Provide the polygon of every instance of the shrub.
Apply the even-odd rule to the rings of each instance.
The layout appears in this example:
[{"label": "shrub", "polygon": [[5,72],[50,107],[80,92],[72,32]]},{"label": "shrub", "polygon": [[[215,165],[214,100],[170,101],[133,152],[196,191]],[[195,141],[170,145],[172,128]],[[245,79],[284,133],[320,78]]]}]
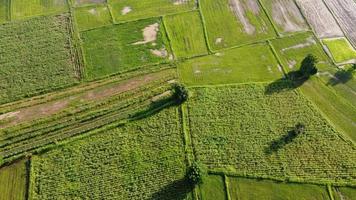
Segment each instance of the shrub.
[{"label": "shrub", "polygon": [[193,162],[191,166],[189,168],[187,173],[187,177],[186,177],[189,183],[193,186],[201,184],[203,181],[203,177],[205,173],[205,171],[203,167],[199,164],[195,162]]}]

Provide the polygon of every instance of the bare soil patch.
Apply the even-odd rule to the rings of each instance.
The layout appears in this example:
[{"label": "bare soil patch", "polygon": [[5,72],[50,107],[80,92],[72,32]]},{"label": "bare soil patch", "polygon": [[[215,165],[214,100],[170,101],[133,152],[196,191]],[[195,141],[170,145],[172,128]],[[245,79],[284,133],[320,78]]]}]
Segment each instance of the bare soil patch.
[{"label": "bare soil patch", "polygon": [[145,40],[134,43],[134,45],[137,45],[144,44],[156,41],[158,30],[159,32],[159,25],[157,22],[146,27],[141,31],[143,31],[143,35],[144,39]]},{"label": "bare soil patch", "polygon": [[121,14],[124,15],[125,15],[131,12],[132,10],[132,8],[128,6],[126,6],[121,10]]},{"label": "bare soil patch", "polygon": [[178,5],[185,4],[189,2],[189,0],[176,0],[172,3],[175,5]]},{"label": "bare soil patch", "polygon": [[248,3],[243,2],[240,0],[230,0],[230,7],[233,12],[239,21],[240,21],[244,28],[244,30],[247,34],[252,35],[256,32],[256,29],[251,23],[247,17],[247,12],[249,11],[257,15],[260,13],[260,9],[257,1],[253,0],[250,0],[246,2]]},{"label": "bare soil patch", "polygon": [[309,22],[319,38],[338,37],[344,36],[342,31],[333,17],[323,2],[323,0],[296,0],[303,13],[307,20]]}]

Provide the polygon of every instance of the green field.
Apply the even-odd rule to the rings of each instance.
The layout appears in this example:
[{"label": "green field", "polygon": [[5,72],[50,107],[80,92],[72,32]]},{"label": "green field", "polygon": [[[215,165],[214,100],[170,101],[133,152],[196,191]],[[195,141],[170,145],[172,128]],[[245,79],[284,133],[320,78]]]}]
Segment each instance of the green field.
[{"label": "green field", "polygon": [[217,84],[234,83],[257,82],[261,82],[272,81],[281,78],[283,74],[268,45],[266,44],[258,44],[229,50],[217,53],[213,55],[195,58],[185,61],[178,66],[181,80],[188,85],[204,85]]},{"label": "green field", "polygon": [[1,65],[0,82],[0,104],[22,98],[27,97],[46,92],[59,88],[72,85],[78,81],[77,70],[78,66],[70,32],[70,22],[67,15],[54,16],[36,18],[29,20],[16,22],[5,24],[0,26],[0,33],[1,37],[0,42]]},{"label": "green field", "polygon": [[19,161],[8,166],[7,166],[0,168],[0,199],[3,200],[24,200],[26,196],[27,190],[27,171],[26,166],[27,160],[23,160]]},{"label": "green field", "polygon": [[74,2],[74,5],[79,6],[84,6],[88,4],[99,4],[107,2],[107,0],[70,0]]},{"label": "green field", "polygon": [[0,0],[0,24],[7,21],[9,16],[8,12],[9,10],[9,0]]},{"label": "green field", "polygon": [[[200,4],[206,27],[209,43],[213,50],[249,43],[268,38],[274,37],[275,33],[272,26],[257,0],[253,0],[247,5],[247,0],[233,0],[233,2],[240,2],[233,4],[227,0],[200,0]],[[241,15],[234,14],[234,10],[242,9],[242,11],[235,13],[240,13]],[[232,5],[238,6],[233,10]],[[240,4],[242,8],[237,8]],[[249,7],[250,4],[254,8]]]},{"label": "green field", "polygon": [[174,15],[164,17],[164,21],[170,38],[172,47],[176,56],[180,58],[183,57],[191,57],[206,54],[208,53],[206,44],[204,36],[203,28],[200,16],[198,12],[194,11],[195,12],[190,12]]},{"label": "green field", "polygon": [[305,184],[280,183],[272,181],[266,180],[261,180],[242,178],[237,178],[231,177],[228,179],[229,185],[229,193],[231,197],[231,200],[236,200],[240,199],[247,200],[257,200],[255,199],[264,200],[321,200],[329,200],[328,192],[325,186],[324,187],[320,186]]},{"label": "green field", "polygon": [[[215,171],[221,171],[245,176],[266,177],[302,181],[348,183],[352,185],[356,183],[355,171],[356,153],[354,145],[341,139],[339,135],[319,113],[311,103],[296,90],[282,91],[283,88],[291,88],[288,84],[283,82],[276,85],[257,84],[222,87],[197,88],[192,91],[192,97],[189,101],[187,110],[195,155],[197,160],[208,165],[209,169]],[[290,136],[290,131],[298,122],[306,125],[306,132],[302,135],[295,137]]]},{"label": "green field", "polygon": [[145,0],[141,1],[133,0],[109,0],[109,5],[111,6],[113,15],[116,23],[117,22],[129,21],[133,20],[142,19],[170,14],[192,10],[196,8],[195,0],[189,0],[185,1],[177,0]]},{"label": "green field", "polygon": [[204,178],[203,183],[200,187],[201,198],[204,200],[226,200],[226,196],[225,185],[223,177],[218,175],[209,175],[205,177]]},{"label": "green field", "polygon": [[332,56],[336,63],[340,63],[348,61],[353,60],[356,62],[356,52],[349,42],[348,42],[346,38],[338,38],[334,39],[325,39],[321,41],[326,45],[330,52]]},{"label": "green field", "polygon": [[98,29],[82,32],[81,37],[82,37],[86,64],[85,73],[87,79],[94,79],[113,74],[130,70],[145,65],[160,63],[169,61],[170,54],[170,48],[166,38],[166,34],[160,19],[153,18],[155,19],[150,19],[110,26]]},{"label": "green field", "polygon": [[67,11],[68,11],[68,7],[67,0],[25,0],[27,1],[21,0],[11,0],[11,13],[12,19],[21,19],[31,17],[33,16],[44,15],[63,13]]},{"label": "green field", "polygon": [[182,180],[185,174],[186,167],[183,143],[183,139],[178,121],[178,113],[175,107],[162,111],[150,117],[124,125],[60,147],[40,156],[36,156],[32,160],[31,183],[31,199],[38,199],[42,200],[49,199],[54,196],[66,199],[83,199],[87,198],[102,199],[179,199],[188,192],[186,183]]},{"label": "green field", "polygon": [[103,5],[94,5],[96,6],[82,7],[76,8],[74,12],[75,14],[76,23],[77,23],[80,31],[90,29],[112,24],[112,19],[107,6]]},{"label": "green field", "polygon": [[356,198],[356,188],[342,187],[337,187],[333,189],[334,199],[337,200],[355,200]]}]

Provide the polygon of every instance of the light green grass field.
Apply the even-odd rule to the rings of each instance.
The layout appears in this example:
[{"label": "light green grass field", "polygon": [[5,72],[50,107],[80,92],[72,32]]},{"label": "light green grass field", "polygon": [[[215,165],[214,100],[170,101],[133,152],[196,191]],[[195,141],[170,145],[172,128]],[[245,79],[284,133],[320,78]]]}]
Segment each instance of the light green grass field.
[{"label": "light green grass field", "polygon": [[281,78],[283,74],[278,66],[278,64],[271,51],[268,45],[264,44],[257,44],[259,45],[254,45],[237,48],[221,52],[212,55],[191,59],[179,64],[179,72],[181,80],[188,85],[224,84],[229,83],[261,82],[272,81]]},{"label": "light green grass field", "polygon": [[8,19],[9,4],[9,0],[0,0],[0,23],[6,22]]},{"label": "light green grass field", "polygon": [[[82,32],[81,36],[84,43],[83,45],[86,63],[85,74],[86,72],[86,79],[93,79],[133,69],[143,65],[146,65],[169,61],[170,53],[170,49],[163,26],[160,19],[149,19],[117,25],[115,25],[98,29]],[[144,34],[148,35],[145,40]]]},{"label": "light green grass field", "polygon": [[194,11],[195,12],[190,12],[174,15],[164,17],[164,21],[170,38],[172,47],[175,54],[178,58],[185,57],[191,57],[208,53],[206,44],[204,36],[203,28],[200,16],[198,12]]},{"label": "light green grass field", "polygon": [[70,0],[73,1],[75,6],[84,6],[90,4],[99,4],[107,2],[107,0]]},{"label": "light green grass field", "polygon": [[45,0],[47,1],[39,0],[11,0],[11,14],[13,19],[21,19],[33,16],[44,15],[63,13],[67,11],[68,11],[68,7],[67,0]]},{"label": "light green grass field", "polygon": [[335,39],[325,39],[321,41],[326,45],[333,57],[336,63],[340,63],[348,61],[353,60],[356,62],[356,52],[346,38],[339,38]]},{"label": "light green grass field", "polygon": [[[343,140],[309,101],[297,91],[287,89],[291,86],[285,82],[271,85],[263,84],[249,84],[220,87],[198,88],[192,90],[192,96],[188,103],[187,111],[189,118],[189,126],[192,137],[195,155],[197,160],[207,165],[210,170],[237,174],[242,176],[267,177],[300,181],[333,182],[355,184],[356,180],[354,176],[356,160],[356,151],[353,144]],[[290,132],[297,123],[303,123],[306,127],[306,132],[296,137],[291,136]]]},{"label": "light green grass field", "polygon": [[356,188],[344,187],[336,187],[338,188],[334,188],[333,192],[335,200],[356,200]]},{"label": "light green grass field", "polygon": [[132,200],[153,199],[180,199],[187,194],[187,184],[182,180],[185,174],[185,159],[183,141],[178,116],[177,108],[169,108],[146,118],[109,130],[101,132],[87,138],[82,139],[57,148],[42,155],[33,157],[31,176],[31,200],[44,200],[59,196],[63,199],[128,199]]},{"label": "light green grass field", "polygon": [[288,71],[298,70],[302,61],[308,54],[312,54],[316,56],[319,61],[317,65],[319,69],[323,69],[323,67],[331,65],[326,54],[318,43],[318,40],[312,35],[314,34],[307,32],[309,33],[303,33],[292,36],[279,39],[272,40],[272,44],[274,47],[282,63]]},{"label": "light green grass field", "polygon": [[208,175],[203,179],[203,183],[204,184],[200,185],[201,198],[204,200],[226,200],[226,196],[225,185],[223,177],[219,175]]},{"label": "light green grass field", "polygon": [[170,14],[187,11],[195,9],[196,5],[195,0],[182,1],[178,0],[143,0],[139,1],[135,0],[109,0],[109,4],[112,8],[112,12],[116,22],[130,21],[133,20],[142,19],[159,16]]},{"label": "light green grass field", "polygon": [[27,173],[26,164],[27,160],[22,160],[7,166],[0,168],[0,199],[3,200],[24,200],[26,196],[27,190]]},{"label": "light green grass field", "polygon": [[239,178],[229,177],[229,188],[231,200],[269,200],[329,200],[328,192],[326,187],[307,184],[279,183],[273,181],[265,180],[260,180],[243,178]]},{"label": "light green grass field", "polygon": [[268,38],[274,37],[275,33],[272,26],[264,12],[257,1],[253,0],[249,3],[257,7],[255,8],[250,8],[247,4],[247,0],[235,0],[241,3],[243,11],[236,12],[241,14],[240,18],[233,13],[232,5],[229,0],[200,0],[200,4],[205,21],[209,42],[213,50],[249,43]]},{"label": "light green grass field", "polygon": [[74,12],[75,14],[76,23],[78,24],[79,30],[83,31],[84,30],[91,29],[107,25],[112,24],[112,19],[107,6],[103,5],[95,5],[97,6],[83,7],[76,8]]}]

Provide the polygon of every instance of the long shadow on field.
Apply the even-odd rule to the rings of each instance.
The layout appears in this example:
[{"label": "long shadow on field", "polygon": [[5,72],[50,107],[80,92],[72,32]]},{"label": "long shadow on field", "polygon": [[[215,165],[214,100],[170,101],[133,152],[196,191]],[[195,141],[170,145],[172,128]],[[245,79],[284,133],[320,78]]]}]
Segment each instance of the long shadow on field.
[{"label": "long shadow on field", "polygon": [[285,135],[284,135],[277,139],[271,142],[269,146],[265,149],[265,153],[267,154],[271,154],[274,153],[283,148],[294,140],[298,135],[295,131],[296,130],[291,130]]},{"label": "long shadow on field", "polygon": [[177,180],[167,185],[162,188],[158,192],[154,193],[150,199],[151,200],[182,200],[187,199],[187,196],[190,195],[193,190],[193,188],[186,178],[182,178],[184,179]]},{"label": "long shadow on field", "polygon": [[353,72],[356,71],[356,64],[355,66],[350,68],[347,70],[340,70],[335,73],[333,77],[330,78],[327,84],[328,85],[334,86],[338,84],[344,84],[353,79]]},{"label": "long shadow on field", "polygon": [[265,94],[267,95],[271,95],[277,93],[293,90],[303,85],[308,79],[306,78],[297,78],[295,77],[300,77],[299,71],[290,71],[285,78],[282,78],[275,81],[266,86],[265,90]]}]

